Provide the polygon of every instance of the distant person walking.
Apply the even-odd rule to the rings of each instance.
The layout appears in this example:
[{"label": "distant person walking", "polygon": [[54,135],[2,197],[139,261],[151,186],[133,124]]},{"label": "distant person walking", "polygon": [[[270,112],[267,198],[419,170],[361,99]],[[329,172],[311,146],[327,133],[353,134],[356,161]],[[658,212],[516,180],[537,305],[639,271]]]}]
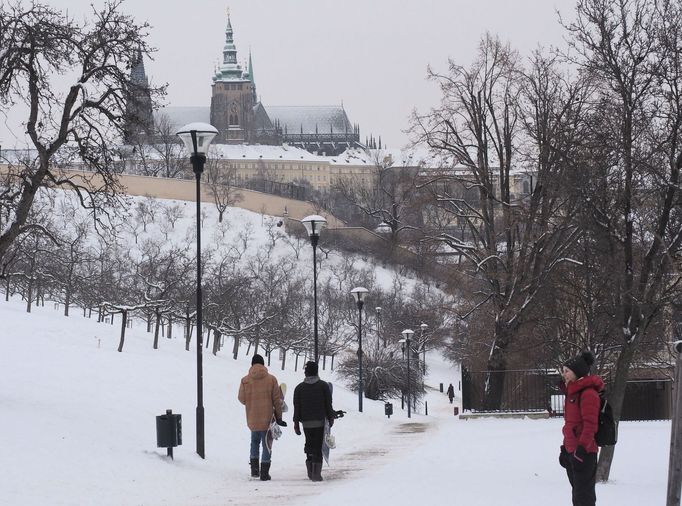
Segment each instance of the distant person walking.
[{"label": "distant person walking", "polygon": [[308,477],[313,481],[323,481],[321,474],[323,457],[322,453],[325,419],[329,422],[330,427],[334,424],[335,414],[332,405],[332,395],[328,384],[319,378],[317,362],[308,361],[304,367],[305,379],[295,388],[293,396],[294,412],[293,418],[295,434],[301,435],[300,427],[302,424],[305,435],[305,442],[304,451],[306,455],[306,465]]},{"label": "distant person walking", "polygon": [[595,488],[598,447],[595,440],[595,434],[598,429],[598,421],[600,406],[600,393],[604,388],[604,382],[599,376],[589,374],[591,365],[595,362],[592,352],[586,351],[566,362],[562,370],[563,382],[560,387],[565,394],[563,437],[563,444],[560,449],[559,463],[565,468],[572,488],[572,506],[594,506],[596,502]]},{"label": "distant person walking", "polygon": [[454,392],[454,388],[452,384],[449,384],[449,386],[447,390],[447,395],[451,404],[453,403],[454,396],[455,396]]},{"label": "distant person walking", "polygon": [[[274,414],[278,424],[286,427],[286,423],[282,421],[282,401],[281,394],[277,379],[273,375],[269,374],[261,355],[255,354],[252,359],[252,364],[247,375],[241,381],[238,396],[238,400],[245,406],[247,425],[251,432],[250,459],[251,477],[259,477],[263,482],[271,479],[269,472],[271,464],[271,455],[265,443],[265,438]],[[259,469],[259,448],[262,444],[262,454]]]}]

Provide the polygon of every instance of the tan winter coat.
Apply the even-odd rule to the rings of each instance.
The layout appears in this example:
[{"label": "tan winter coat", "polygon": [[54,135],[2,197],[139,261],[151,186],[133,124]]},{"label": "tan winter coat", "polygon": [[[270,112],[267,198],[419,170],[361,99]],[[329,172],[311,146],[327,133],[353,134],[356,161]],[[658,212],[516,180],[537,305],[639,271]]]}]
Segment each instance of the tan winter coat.
[{"label": "tan winter coat", "polygon": [[247,425],[251,431],[264,431],[268,429],[272,419],[273,410],[277,419],[282,419],[282,399],[277,379],[269,373],[265,365],[255,364],[250,369],[248,374],[241,380],[238,399],[246,408]]}]

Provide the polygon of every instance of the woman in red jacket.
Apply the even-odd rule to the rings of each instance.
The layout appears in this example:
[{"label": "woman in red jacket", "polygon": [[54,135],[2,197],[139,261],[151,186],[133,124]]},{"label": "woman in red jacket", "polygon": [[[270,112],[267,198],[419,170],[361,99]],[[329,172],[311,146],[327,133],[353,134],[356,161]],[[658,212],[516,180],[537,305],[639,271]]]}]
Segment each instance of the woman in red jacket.
[{"label": "woman in red jacket", "polygon": [[600,377],[589,374],[591,366],[594,362],[594,355],[587,351],[564,363],[562,374],[563,379],[562,390],[565,394],[563,438],[559,460],[561,466],[565,468],[572,488],[572,506],[594,506],[596,502],[595,487],[598,448],[594,438],[598,427],[598,418],[600,407],[600,393],[604,388],[604,383]]}]

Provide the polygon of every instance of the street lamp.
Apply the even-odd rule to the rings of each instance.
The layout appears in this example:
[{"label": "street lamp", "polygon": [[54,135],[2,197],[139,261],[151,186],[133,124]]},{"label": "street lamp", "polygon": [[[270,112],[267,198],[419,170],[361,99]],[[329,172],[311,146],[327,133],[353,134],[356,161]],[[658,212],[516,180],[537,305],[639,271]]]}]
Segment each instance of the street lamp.
[{"label": "street lamp", "polygon": [[[380,341],[381,337],[381,315],[382,307],[377,306],[375,309],[377,317],[377,350],[379,345],[378,342]],[[386,338],[384,334],[383,345],[384,349],[386,346]]]},{"label": "street lamp", "polygon": [[196,290],[197,322],[197,397],[196,420],[196,452],[205,459],[204,428],[203,385],[202,351],[203,347],[202,322],[201,260],[201,235],[200,182],[209,145],[218,133],[217,129],[210,124],[202,123],[190,123],[179,129],[177,134],[185,145],[190,155],[190,159],[196,179],[196,209],[197,229],[196,233],[197,241],[197,283]]},{"label": "street lamp", "polygon": [[421,332],[420,337],[421,345],[421,349],[423,356],[423,373],[425,376],[426,372],[425,351],[425,344],[424,333],[426,329],[428,326],[426,323],[422,322],[420,326]]},{"label": "street lamp", "polygon": [[318,320],[317,297],[317,271],[316,252],[320,231],[326,226],[327,222],[324,217],[317,215],[311,215],[304,218],[302,222],[305,227],[310,238],[313,249],[314,299],[314,361],[318,362]]},{"label": "street lamp", "polygon": [[411,414],[410,379],[410,355],[411,347],[410,349],[411,338],[415,332],[410,329],[406,329],[401,332],[403,338],[398,342],[403,343],[403,351],[406,351],[407,359],[407,396],[408,414],[408,418],[411,418]]},{"label": "street lamp", "polygon": [[359,346],[358,349],[359,381],[359,390],[358,394],[359,408],[359,412],[363,412],[363,386],[362,363],[363,354],[362,347],[362,311],[364,303],[364,300],[368,292],[367,288],[361,287],[353,288],[350,293],[354,298],[357,304],[359,314],[358,337]]}]

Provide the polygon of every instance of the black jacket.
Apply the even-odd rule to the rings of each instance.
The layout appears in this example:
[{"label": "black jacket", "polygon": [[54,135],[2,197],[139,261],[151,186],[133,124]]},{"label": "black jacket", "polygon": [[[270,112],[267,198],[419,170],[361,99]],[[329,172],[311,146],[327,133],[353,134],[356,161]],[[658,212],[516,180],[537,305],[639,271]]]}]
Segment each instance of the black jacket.
[{"label": "black jacket", "polygon": [[322,422],[326,419],[333,423],[334,417],[334,411],[332,405],[332,396],[329,386],[325,381],[317,379],[317,381],[309,382],[311,378],[306,378],[307,381],[302,382],[295,388],[293,398],[294,409],[293,422],[303,422],[304,426],[309,425],[304,422]]}]

